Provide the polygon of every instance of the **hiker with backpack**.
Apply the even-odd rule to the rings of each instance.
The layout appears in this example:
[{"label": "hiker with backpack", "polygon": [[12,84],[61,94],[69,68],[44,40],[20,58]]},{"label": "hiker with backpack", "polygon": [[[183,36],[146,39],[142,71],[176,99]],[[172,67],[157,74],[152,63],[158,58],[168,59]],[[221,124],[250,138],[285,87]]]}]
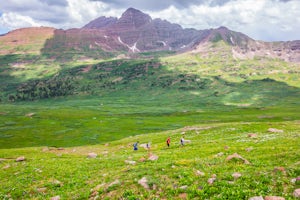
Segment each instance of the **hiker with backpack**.
[{"label": "hiker with backpack", "polygon": [[183,135],[180,140],[181,147],[182,146],[184,146],[184,142],[185,142]]},{"label": "hiker with backpack", "polygon": [[166,142],[168,147],[170,146],[170,137],[168,137]]},{"label": "hiker with backpack", "polygon": [[138,145],[139,141],[137,141],[137,142],[133,144],[134,149],[135,151],[138,150]]}]

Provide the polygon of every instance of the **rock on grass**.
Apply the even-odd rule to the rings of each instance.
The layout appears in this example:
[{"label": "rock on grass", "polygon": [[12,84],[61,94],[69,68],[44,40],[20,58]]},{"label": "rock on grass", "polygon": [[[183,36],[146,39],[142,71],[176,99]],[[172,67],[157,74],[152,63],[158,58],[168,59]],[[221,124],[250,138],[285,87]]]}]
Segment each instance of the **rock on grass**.
[{"label": "rock on grass", "polygon": [[214,157],[220,157],[224,155],[224,153],[222,152],[217,153]]},{"label": "rock on grass", "polygon": [[178,197],[180,198],[178,199],[187,199],[188,196],[187,193],[182,193],[181,194],[180,193]]},{"label": "rock on grass", "polygon": [[19,157],[16,159],[16,162],[22,162],[26,160],[27,159],[23,156]]},{"label": "rock on grass", "polygon": [[146,177],[144,177],[137,182],[146,189],[149,189],[148,181]]},{"label": "rock on grass", "polygon": [[6,165],[1,169],[7,169],[11,167],[10,164],[8,164]]},{"label": "rock on grass", "polygon": [[186,190],[188,189],[188,186],[186,185],[179,187],[179,189]]},{"label": "rock on grass", "polygon": [[263,200],[265,199],[261,196],[256,196],[249,198],[249,200]]},{"label": "rock on grass", "polygon": [[208,182],[209,185],[211,185],[215,182],[217,177],[216,174],[214,174],[210,177],[212,178],[209,178],[207,182]]},{"label": "rock on grass", "polygon": [[266,195],[265,200],[285,200],[285,198],[277,196],[267,196]]},{"label": "rock on grass", "polygon": [[30,118],[36,114],[34,113],[29,113],[24,116],[29,117],[30,117]]},{"label": "rock on grass", "polygon": [[43,187],[41,188],[37,188],[37,192],[42,193],[46,193],[47,189],[48,188]]},{"label": "rock on grass", "polygon": [[152,154],[151,153],[148,159],[148,160],[153,161],[158,160],[159,157],[156,155]]},{"label": "rock on grass", "polygon": [[97,156],[97,154],[93,152],[89,153],[88,153],[87,157],[90,158],[96,158]]},{"label": "rock on grass", "polygon": [[241,173],[236,172],[232,174],[233,178],[236,179],[240,178],[242,175]]},{"label": "rock on grass", "polygon": [[293,192],[293,196],[297,198],[299,198],[300,196],[300,188],[297,189]]},{"label": "rock on grass", "polygon": [[274,128],[270,128],[269,127],[268,132],[277,133],[282,133],[285,131],[278,129]]},{"label": "rock on grass", "polygon": [[55,197],[51,197],[50,200],[60,200],[60,196],[53,196]]},{"label": "rock on grass", "polygon": [[133,165],[137,164],[136,163],[136,161],[126,160],[125,159],[125,163]]},{"label": "rock on grass", "polygon": [[117,185],[121,184],[121,183],[117,178],[115,181],[109,184],[107,188]]},{"label": "rock on grass", "polygon": [[198,176],[205,176],[205,173],[199,170],[197,170],[195,174]]},{"label": "rock on grass", "polygon": [[245,163],[243,164],[250,164],[250,162],[238,154],[236,153],[233,154],[228,156],[226,159],[228,161],[235,159],[241,160]]},{"label": "rock on grass", "polygon": [[257,138],[257,134],[253,133],[249,133],[248,136],[250,138]]}]

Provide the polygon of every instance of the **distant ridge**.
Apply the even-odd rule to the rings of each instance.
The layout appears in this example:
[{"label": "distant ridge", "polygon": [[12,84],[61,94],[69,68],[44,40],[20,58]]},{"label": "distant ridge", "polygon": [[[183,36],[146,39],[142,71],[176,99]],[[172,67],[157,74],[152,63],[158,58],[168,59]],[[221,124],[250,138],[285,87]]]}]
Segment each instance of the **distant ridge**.
[{"label": "distant ridge", "polygon": [[[262,57],[278,58],[290,62],[300,62],[300,40],[287,42],[269,42],[257,41],[240,32],[236,32],[224,27],[220,27],[216,29],[197,30],[192,28],[188,29],[184,29],[179,25],[160,19],[153,19],[147,14],[134,8],[128,8],[119,18],[102,16],[88,23],[81,28],[77,28],[66,30],[55,30],[53,35],[46,34],[42,31],[35,31],[29,34],[27,30],[35,30],[34,28],[30,29],[18,29],[19,35],[23,35],[26,40],[25,45],[37,46],[33,51],[40,51],[44,54],[54,57],[63,54],[81,54],[87,57],[97,57],[113,55],[117,55],[121,53],[136,53],[156,51],[174,51],[179,53],[189,51],[198,52],[203,52],[208,46],[213,47],[210,44],[222,42],[231,47],[231,53],[235,58],[242,59],[254,58],[255,56]],[[6,46],[14,47],[14,45],[9,38],[15,37],[15,30],[0,37],[0,42]],[[17,51],[13,48],[0,48],[1,54],[10,54],[16,52],[20,52],[20,49]],[[41,40],[37,41],[32,37],[27,36],[32,34]],[[45,43],[42,48],[36,43]]]}]

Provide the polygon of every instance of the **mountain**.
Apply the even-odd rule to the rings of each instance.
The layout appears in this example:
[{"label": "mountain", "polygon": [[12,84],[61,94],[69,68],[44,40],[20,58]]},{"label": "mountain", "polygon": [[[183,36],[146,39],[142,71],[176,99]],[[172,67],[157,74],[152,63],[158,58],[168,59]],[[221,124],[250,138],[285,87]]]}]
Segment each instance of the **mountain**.
[{"label": "mountain", "polygon": [[[160,51],[190,52],[207,54],[210,52],[214,53],[225,50],[221,48],[215,49],[215,44],[221,42],[228,47],[225,53],[237,59],[251,59],[255,57],[260,57],[277,58],[291,62],[300,62],[300,41],[280,42],[269,42],[257,41],[240,32],[236,32],[224,27],[220,27],[216,29],[198,30],[190,28],[186,30],[180,26],[161,19],[153,19],[147,14],[133,8],[129,8],[122,14],[120,18],[102,16],[90,22],[81,28],[75,28],[66,30],[47,28],[38,28],[20,29],[9,33],[0,37],[0,53],[3,54],[38,52],[51,58],[73,58],[77,59],[89,57],[96,58],[102,58],[113,57],[122,54],[127,54]],[[16,32],[23,37],[16,40],[11,38],[16,38]]]},{"label": "mountain", "polygon": [[207,31],[201,31],[193,29],[183,29],[180,25],[171,23],[165,20],[157,19],[152,19],[149,15],[145,14],[138,10],[129,7],[122,15],[119,19],[113,18],[100,17],[79,29],[57,30],[54,37],[50,40],[48,40],[43,51],[46,54],[54,54],[59,51],[62,52],[69,53],[73,50],[80,52],[88,52],[83,54],[88,55],[92,51],[102,51],[118,53],[119,52],[129,52],[133,53],[142,52],[167,50],[174,51],[180,51],[186,49],[204,36]]},{"label": "mountain", "polygon": [[222,41],[228,46],[230,47],[227,51],[233,58],[238,59],[252,59],[256,57],[263,57],[275,59],[278,58],[285,61],[290,62],[300,62],[300,40],[284,42],[270,42],[258,41],[253,39],[242,33],[233,31],[225,27],[220,27],[216,29],[210,29],[206,37],[194,45],[193,52],[195,53],[208,54],[206,53],[219,54],[223,52],[224,48],[220,49],[212,48],[210,47],[215,47],[215,43]]},{"label": "mountain", "polygon": [[107,17],[101,16],[103,17],[100,17],[90,22],[83,27],[85,29],[98,29],[106,27],[110,25],[115,24],[118,19],[114,17]]}]

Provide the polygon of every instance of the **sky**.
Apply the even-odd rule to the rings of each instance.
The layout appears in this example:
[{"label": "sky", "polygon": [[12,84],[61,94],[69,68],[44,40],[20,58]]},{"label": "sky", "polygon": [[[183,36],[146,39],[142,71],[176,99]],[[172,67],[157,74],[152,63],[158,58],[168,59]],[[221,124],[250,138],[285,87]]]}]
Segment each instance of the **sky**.
[{"label": "sky", "polygon": [[119,17],[127,8],[132,7],[140,10],[148,14],[153,18],[158,18],[165,19],[173,23],[177,23],[186,28],[206,29],[224,26],[232,30],[244,33],[256,40],[273,41],[277,41],[300,40],[300,0],[1,0],[0,5],[0,35],[15,29],[26,27],[41,26],[47,26],[65,29],[82,27],[90,21],[101,16],[110,16]]}]

